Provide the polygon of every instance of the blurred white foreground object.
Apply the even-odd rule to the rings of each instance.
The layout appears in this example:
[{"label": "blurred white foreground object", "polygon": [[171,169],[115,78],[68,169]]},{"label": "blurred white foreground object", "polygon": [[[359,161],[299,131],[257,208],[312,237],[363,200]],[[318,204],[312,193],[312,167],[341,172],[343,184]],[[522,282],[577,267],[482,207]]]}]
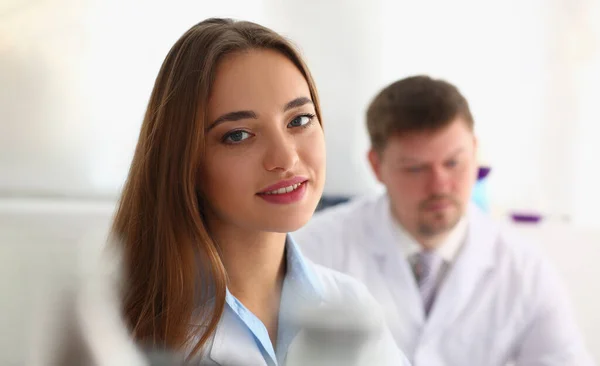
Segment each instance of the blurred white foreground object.
[{"label": "blurred white foreground object", "polygon": [[327,304],[305,311],[297,321],[302,329],[291,344],[288,352],[286,366],[343,366],[395,365],[393,360],[398,361],[398,356],[385,351],[391,349],[385,345],[385,328],[377,306],[371,306],[364,304]]},{"label": "blurred white foreground object", "polygon": [[[82,336],[89,350],[95,366],[144,366],[149,365],[142,353],[137,347],[129,335],[123,318],[120,312],[120,298],[119,293],[121,274],[121,260],[115,244],[109,242],[96,257],[100,259],[97,264],[88,264],[92,269],[85,278],[77,300],[77,317],[80,327]],[[96,237],[90,240],[98,240]]]}]

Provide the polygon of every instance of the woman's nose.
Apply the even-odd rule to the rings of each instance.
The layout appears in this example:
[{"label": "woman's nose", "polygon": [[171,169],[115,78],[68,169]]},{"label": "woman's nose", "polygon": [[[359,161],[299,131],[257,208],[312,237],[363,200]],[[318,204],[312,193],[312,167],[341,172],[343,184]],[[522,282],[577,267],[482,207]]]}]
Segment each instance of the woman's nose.
[{"label": "woman's nose", "polygon": [[284,172],[292,170],[299,160],[296,145],[294,139],[282,133],[275,133],[269,138],[268,147],[265,151],[265,155],[263,159],[264,168],[269,171],[276,171],[278,170]]}]

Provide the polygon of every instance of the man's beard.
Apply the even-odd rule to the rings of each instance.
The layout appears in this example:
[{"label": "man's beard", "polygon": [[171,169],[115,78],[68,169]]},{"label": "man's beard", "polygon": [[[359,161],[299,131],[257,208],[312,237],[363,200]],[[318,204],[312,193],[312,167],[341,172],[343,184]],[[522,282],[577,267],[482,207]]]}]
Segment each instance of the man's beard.
[{"label": "man's beard", "polygon": [[[422,202],[419,206],[419,213],[418,230],[421,235],[428,237],[435,236],[449,231],[455,227],[460,220],[462,210],[461,205],[457,199],[448,195],[435,195]],[[428,206],[434,204],[439,201],[449,201],[451,206],[450,208],[442,211],[430,213],[426,212]]]}]

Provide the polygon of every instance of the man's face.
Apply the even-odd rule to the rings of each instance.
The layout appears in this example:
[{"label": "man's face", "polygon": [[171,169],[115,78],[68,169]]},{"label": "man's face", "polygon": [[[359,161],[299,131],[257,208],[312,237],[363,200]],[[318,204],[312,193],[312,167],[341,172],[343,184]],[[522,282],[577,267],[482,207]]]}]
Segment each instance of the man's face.
[{"label": "man's face", "polygon": [[406,230],[418,240],[428,240],[446,234],[457,224],[465,211],[471,196],[471,191],[476,179],[476,140],[471,130],[462,118],[456,118],[445,128],[430,132],[417,132],[401,136],[393,136],[389,138],[386,145],[382,151],[369,151],[369,159],[378,180],[386,186],[394,215]]}]

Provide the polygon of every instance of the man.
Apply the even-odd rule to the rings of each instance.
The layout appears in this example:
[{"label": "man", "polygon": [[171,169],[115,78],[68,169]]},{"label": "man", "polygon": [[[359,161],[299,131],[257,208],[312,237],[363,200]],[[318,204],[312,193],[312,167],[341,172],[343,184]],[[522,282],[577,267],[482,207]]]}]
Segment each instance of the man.
[{"label": "man", "polygon": [[386,186],[386,193],[373,198],[361,199],[329,209],[315,216],[307,226],[293,234],[307,256],[318,263],[349,274],[364,282],[383,306],[395,339],[415,366],[515,365],[522,366],[593,365],[575,324],[565,291],[552,267],[535,249],[495,223],[474,205],[470,204],[471,191],[476,179],[476,141],[473,131],[474,122],[467,101],[452,84],[424,76],[415,76],[393,83],[378,94],[367,111],[367,124],[372,146],[367,157],[378,180]]}]

